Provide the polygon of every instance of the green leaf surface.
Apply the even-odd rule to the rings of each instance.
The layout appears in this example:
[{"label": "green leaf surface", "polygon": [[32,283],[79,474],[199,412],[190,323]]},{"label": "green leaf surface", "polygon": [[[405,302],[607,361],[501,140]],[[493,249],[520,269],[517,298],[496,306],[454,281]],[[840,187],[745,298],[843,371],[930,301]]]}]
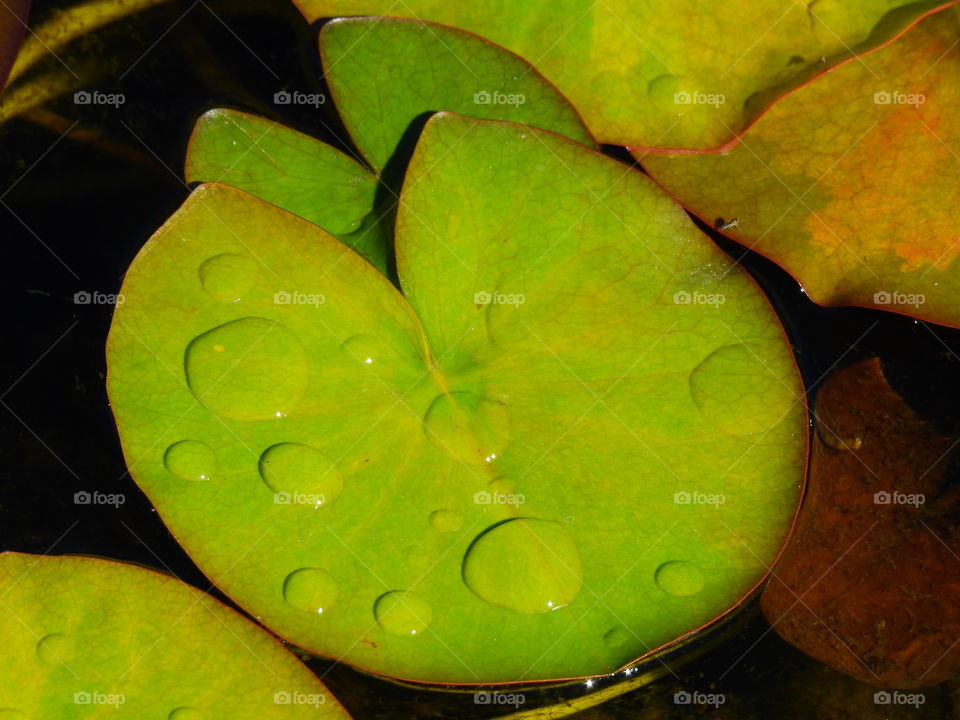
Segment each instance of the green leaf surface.
[{"label": "green leaf surface", "polygon": [[364,217],[374,209],[378,179],[353,159],[322,142],[270,120],[231,109],[213,109],[201,116],[194,128],[188,149],[185,173],[188,182],[206,181],[229,184],[294,213],[325,229],[350,245],[383,271],[386,267],[388,247],[381,234],[359,229]]},{"label": "green leaf surface", "polygon": [[861,0],[855,4],[838,0],[817,0],[805,3],[775,3],[764,0],[743,0],[723,3],[683,0],[666,5],[656,0],[529,0],[525,2],[451,2],[447,0],[411,0],[399,4],[391,0],[294,0],[308,19],[353,15],[396,15],[438,22],[472,31],[519,54],[533,64],[579,108],[592,131],[603,142],[644,147],[706,149],[725,144],[784,94],[826,70],[889,40],[925,13],[949,3],[894,0]]},{"label": "green leaf surface", "polygon": [[130,472],[197,563],[230,595],[269,627],[303,647],[384,674],[426,681],[484,682],[565,678],[607,673],[705,624],[737,604],[760,581],[785,537],[799,496],[806,436],[805,413],[795,365],[781,329],[755,284],[694,228],[682,211],[642,175],[565,138],[524,126],[439,114],[427,123],[408,170],[397,219],[397,267],[403,294],[363,260],[316,226],[225,185],[202,185],[144,248],[127,273],[108,344],[108,386]]},{"label": "green leaf surface", "polygon": [[520,57],[473,34],[431,23],[393,18],[344,18],[325,23],[320,36],[320,49],[327,80],[342,118],[361,152],[378,172],[384,169],[414,120],[438,111],[449,111],[484,119],[511,121],[549,130],[591,146],[596,144],[574,108],[536,69]]},{"label": "green leaf surface", "polygon": [[[327,145],[269,120],[233,110],[215,109],[201,116],[191,137],[186,166],[187,182],[218,182],[237,187],[313,222],[350,245],[388,275],[392,275],[392,212],[406,160],[424,117],[435,111],[449,110],[484,118],[514,121],[547,129],[592,146],[593,140],[570,104],[524,60],[467,32],[409,20],[351,19],[329,23],[321,33],[320,46],[328,81],[344,120],[356,144],[379,176],[393,157],[399,163],[377,195],[378,179],[361,165]],[[509,97],[501,90],[512,89]]]},{"label": "green leaf surface", "polygon": [[636,155],[648,171],[685,205],[707,222],[738,220],[723,232],[770,257],[798,278],[813,300],[824,305],[860,305],[898,312],[960,327],[960,268],[955,207],[960,174],[960,125],[953,110],[960,98],[959,8],[954,7],[928,17],[894,43],[821,78],[780,103],[727,152],[718,154]]},{"label": "green leaf surface", "polygon": [[0,717],[4,720],[70,720],[76,718],[158,719],[169,720],[307,718],[345,718],[349,717],[311,672],[263,630],[205,594],[173,578],[137,567],[93,558],[32,556],[7,552],[0,555],[0,636],[5,644],[0,660]]}]

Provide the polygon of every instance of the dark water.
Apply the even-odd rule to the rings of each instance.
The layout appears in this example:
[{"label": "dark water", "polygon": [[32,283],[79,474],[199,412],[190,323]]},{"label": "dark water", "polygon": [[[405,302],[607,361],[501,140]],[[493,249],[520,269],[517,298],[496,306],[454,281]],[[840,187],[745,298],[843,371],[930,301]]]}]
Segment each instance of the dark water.
[{"label": "dark water", "polygon": [[[6,323],[3,346],[0,421],[0,549],[36,553],[99,555],[159,567],[223,599],[175,542],[126,472],[104,387],[104,344],[112,313],[110,305],[75,305],[74,293],[117,293],[128,264],[146,239],[189,192],[180,180],[185,144],[194,119],[205,109],[223,104],[265,114],[349,150],[344,131],[327,110],[285,108],[281,114],[269,100],[280,87],[323,93],[314,47],[314,33],[289,6],[267,0],[229,3],[225,0],[208,6],[174,2],[66,57],[67,61],[112,63],[112,78],[95,85],[101,92],[123,92],[127,101],[120,109],[79,107],[68,99],[49,106],[55,113],[96,133],[91,143],[17,120],[0,129],[0,222],[5,252],[3,292]],[[674,718],[698,716],[725,718],[938,718],[955,716],[951,687],[930,689],[920,709],[875,706],[872,689],[845,678],[785,645],[751,606],[736,632],[681,670],[670,660],[663,680],[576,716],[584,718]],[[753,274],[774,303],[790,334],[809,391],[829,372],[857,360],[880,355],[893,383],[916,408],[946,432],[960,429],[957,409],[959,332],[872,310],[820,308],[809,301],[792,278],[763,258],[743,250],[704,228]],[[310,663],[358,718],[421,717],[493,717],[504,711],[473,704],[471,697],[402,688],[315,660]],[[723,707],[674,705],[673,693],[682,690],[725,693]],[[74,504],[75,492],[123,493],[121,507]],[[558,702],[589,692],[579,686],[531,693],[526,708],[538,702]],[[34,17],[39,20],[64,2],[37,2]]]}]

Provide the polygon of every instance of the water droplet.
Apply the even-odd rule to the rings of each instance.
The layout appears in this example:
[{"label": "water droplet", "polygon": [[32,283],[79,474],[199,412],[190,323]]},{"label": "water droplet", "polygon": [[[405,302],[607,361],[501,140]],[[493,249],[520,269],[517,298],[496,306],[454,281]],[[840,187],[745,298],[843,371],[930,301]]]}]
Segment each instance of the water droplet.
[{"label": "water droplet", "polygon": [[433,511],[430,516],[430,522],[433,528],[441,532],[455,532],[461,529],[463,525],[463,518],[460,513],[454,511],[443,509]]},{"label": "water droplet", "polygon": [[625,646],[628,642],[630,638],[630,634],[623,628],[613,628],[605,633],[603,637],[603,641],[609,648],[619,648]]},{"label": "water droplet", "polygon": [[325,571],[317,568],[301,568],[289,574],[286,578],[283,585],[283,596],[288,605],[306,612],[321,614],[328,610],[335,602],[339,594],[339,587],[331,575]]},{"label": "water droplet", "polygon": [[309,374],[306,352],[293,333],[278,322],[262,318],[246,317],[217,327],[199,336],[190,343],[185,354],[186,377],[190,389],[203,404],[217,414],[237,420],[258,420],[284,416],[296,406],[307,386]]},{"label": "water droplet", "polygon": [[741,435],[763,432],[777,425],[796,401],[792,391],[793,378],[777,376],[773,371],[780,363],[768,364],[763,358],[763,350],[742,344],[722,346],[705,358],[692,372],[689,379],[690,395],[700,411],[711,424],[727,433]]},{"label": "water droplet", "polygon": [[423,632],[430,624],[432,620],[432,609],[429,603],[415,592],[407,591],[392,591],[381,595],[374,603],[374,614],[377,621],[384,630],[392,634],[402,636],[414,636]]},{"label": "water droplet", "polygon": [[674,103],[674,96],[680,88],[682,78],[672,74],[664,74],[656,77],[649,81],[647,85],[647,92],[651,99],[672,104]]},{"label": "water droplet", "polygon": [[42,662],[51,665],[58,665],[65,662],[68,649],[67,637],[59,633],[53,633],[45,636],[39,640],[36,646],[36,651],[39,658]]},{"label": "water droplet", "polygon": [[163,462],[168,471],[182,479],[192,481],[201,481],[210,480],[216,468],[216,457],[212,449],[203,443],[192,440],[184,440],[173,444],[166,449],[163,458]]},{"label": "water droplet", "polygon": [[463,579],[472,592],[486,602],[526,614],[546,612],[564,607],[574,600],[582,587],[582,565],[576,542],[571,533],[561,524],[553,521],[531,518],[516,518],[496,525],[479,535],[467,551],[463,563]]},{"label": "water droplet", "polygon": [[168,720],[203,720],[205,715],[195,708],[183,706],[185,707],[179,707],[171,711],[168,716]]},{"label": "water droplet", "polygon": [[375,366],[381,361],[383,343],[372,336],[367,334],[358,334],[350,337],[341,344],[341,349],[346,356],[350,361],[370,366]]},{"label": "water droplet", "polygon": [[286,493],[290,504],[304,504],[318,506],[332,502],[340,493],[343,487],[342,475],[332,460],[319,451],[307,445],[296,443],[281,443],[270,447],[262,453],[259,462],[259,473],[264,483],[275,493]]},{"label": "water droplet", "polygon": [[215,299],[227,302],[237,302],[255,284],[257,277],[257,267],[254,261],[247,256],[230,253],[224,253],[210,258],[200,265],[198,274],[202,288]]},{"label": "water droplet", "polygon": [[654,578],[658,587],[669,595],[680,597],[692,596],[701,591],[706,583],[702,572],[696,564],[686,561],[670,561],[662,564],[655,571]]},{"label": "water droplet", "polygon": [[499,403],[489,400],[471,392],[454,392],[438,396],[431,404],[424,418],[424,433],[435,445],[465,463],[476,464],[492,463],[507,444],[509,435],[506,409]]}]

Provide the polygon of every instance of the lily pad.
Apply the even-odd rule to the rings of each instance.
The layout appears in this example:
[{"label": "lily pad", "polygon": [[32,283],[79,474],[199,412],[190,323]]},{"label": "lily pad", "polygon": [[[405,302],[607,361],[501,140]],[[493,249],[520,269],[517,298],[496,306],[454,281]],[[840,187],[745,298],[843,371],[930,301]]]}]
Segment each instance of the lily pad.
[{"label": "lily pad", "polygon": [[349,718],[314,675],[267,633],[205,594],[172,578],[134,566],[92,558],[31,556],[7,552],[0,555],[0,634],[5,642],[0,667],[0,717],[4,720],[58,720],[94,717],[182,720],[213,718]]},{"label": "lily pad", "polygon": [[960,327],[960,270],[956,224],[953,214],[960,175],[957,152],[960,143],[960,125],[953,112],[960,85],[960,57],[955,46],[960,24],[957,7],[930,16],[892,44],[832,72],[782,101],[734,146],[724,154],[638,155],[638,159],[664,187],[704,220],[728,224],[725,234],[771,257],[798,278],[814,301],[827,305],[857,305],[880,308]]},{"label": "lily pad", "polygon": [[[449,110],[484,118],[516,121],[550,130],[591,145],[594,141],[569,103],[524,60],[469,33],[437,25],[408,20],[350,19],[327,24],[320,36],[320,47],[327,78],[347,127],[376,176],[359,163],[328,145],[269,120],[233,110],[215,109],[201,116],[191,137],[186,166],[187,182],[220,182],[240,188],[319,225],[368,258],[377,267],[390,276],[392,212],[406,160],[421,121],[434,111]],[[377,183],[392,157],[402,165],[381,186]]]},{"label": "lily pad", "polygon": [[447,24],[477,33],[527,58],[579,108],[592,131],[603,142],[644,147],[710,149],[729,141],[780,97],[829,69],[892,39],[924,14],[953,3],[894,0],[864,0],[854,3],[826,0],[803,3],[773,3],[763,0],[705,4],[697,0],[680,0],[667,6],[656,0],[529,0],[525,2],[452,2],[445,0],[294,0],[308,20],[347,15],[397,15]]},{"label": "lily pad", "polygon": [[[145,246],[127,273],[108,343],[109,391],[130,472],[197,563],[238,603],[292,643],[375,672],[415,680],[459,683],[554,679],[607,673],[705,625],[733,608],[760,583],[790,527],[800,490],[806,437],[805,410],[793,357],[774,314],[752,281],[695,229],[683,212],[639,172],[551,132],[443,113],[428,121],[409,166],[396,222],[399,290],[343,244],[308,222],[228,186],[203,184]],[[230,290],[204,280],[217,266],[229,268]]]}]

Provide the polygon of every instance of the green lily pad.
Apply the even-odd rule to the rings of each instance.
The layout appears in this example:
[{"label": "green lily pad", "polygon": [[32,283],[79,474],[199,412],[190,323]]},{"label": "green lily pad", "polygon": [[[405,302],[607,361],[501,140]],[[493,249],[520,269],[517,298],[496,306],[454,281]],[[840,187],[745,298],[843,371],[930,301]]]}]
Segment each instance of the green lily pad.
[{"label": "green lily pad", "polygon": [[780,97],[833,67],[885,43],[929,12],[952,3],[942,1],[912,2],[908,0],[816,0],[794,3],[774,3],[764,0],[706,4],[700,0],[678,0],[667,5],[659,0],[527,0],[523,2],[455,2],[438,0],[294,0],[308,20],[348,15],[395,15],[433,21],[475,32],[529,60],[570,99],[602,142],[643,147],[711,149],[731,140]]},{"label": "green lily pad", "polygon": [[263,630],[205,594],[173,578],[137,567],[93,558],[32,556],[7,552],[0,555],[0,633],[5,645],[0,661],[0,717],[4,720],[63,720],[96,717],[174,720],[349,717],[311,672]]},{"label": "green lily pad", "polygon": [[392,275],[392,206],[402,178],[402,166],[378,193],[379,176],[399,150],[403,156],[406,137],[419,119],[435,111],[448,110],[484,118],[515,121],[550,130],[592,146],[593,140],[570,104],[524,60],[469,33],[437,25],[407,20],[360,19],[331,22],[321,32],[320,46],[327,77],[345,123],[361,152],[378,176],[331,146],[266,119],[234,110],[215,109],[201,116],[191,137],[186,164],[187,182],[218,182],[237,187],[313,222],[348,244],[388,275]]},{"label": "green lily pad", "polygon": [[[567,678],[607,673],[708,623],[738,604],[763,578],[790,527],[800,490],[807,428],[801,390],[790,348],[770,307],[750,279],[691,225],[685,214],[643,175],[554,133],[443,113],[428,121],[409,166],[397,219],[397,266],[402,293],[347,247],[310,223],[226,185],[203,185],[146,245],[127,273],[108,343],[109,391],[130,472],[194,559],[237,602],[294,644],[379,673],[410,679],[456,683]],[[230,266],[231,291],[206,286],[203,268]]]}]

